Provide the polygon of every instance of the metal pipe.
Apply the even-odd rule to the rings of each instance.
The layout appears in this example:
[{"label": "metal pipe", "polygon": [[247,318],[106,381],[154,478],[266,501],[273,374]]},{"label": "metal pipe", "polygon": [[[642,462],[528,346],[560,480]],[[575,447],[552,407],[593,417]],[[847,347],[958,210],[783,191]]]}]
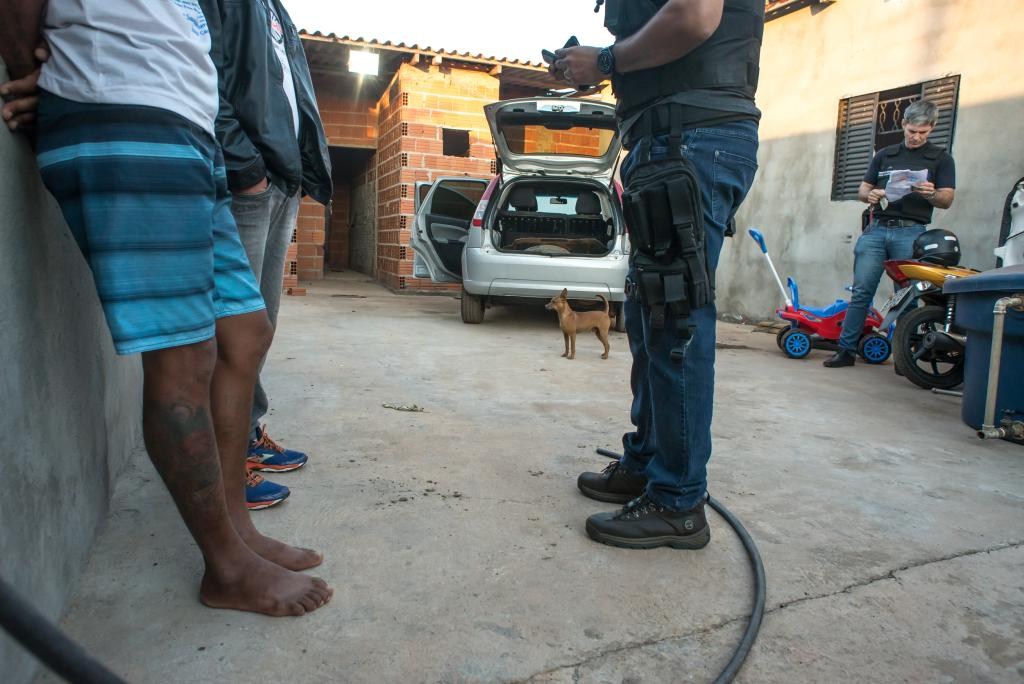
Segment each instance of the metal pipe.
[{"label": "metal pipe", "polygon": [[963,393],[962,391],[949,390],[945,389],[937,388],[931,388],[931,392],[935,394],[949,396],[962,397]]},{"label": "metal pipe", "polygon": [[996,301],[993,311],[994,317],[991,353],[990,357],[984,418],[982,428],[976,432],[980,439],[1003,438],[1007,435],[1006,427],[998,427],[994,425],[1003,336],[1005,323],[1005,317],[1008,309],[1024,307],[1024,294],[1019,294],[1002,298]]}]

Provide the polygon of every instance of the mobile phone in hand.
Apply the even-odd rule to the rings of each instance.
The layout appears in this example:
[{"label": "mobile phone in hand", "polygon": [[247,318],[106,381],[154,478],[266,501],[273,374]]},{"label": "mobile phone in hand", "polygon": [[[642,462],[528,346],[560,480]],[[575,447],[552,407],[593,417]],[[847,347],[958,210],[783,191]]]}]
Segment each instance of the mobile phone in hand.
[{"label": "mobile phone in hand", "polygon": [[[542,56],[545,61],[550,64],[556,60],[556,56],[554,52],[549,50],[543,49],[542,51]],[[580,44],[576,36],[573,35],[568,39],[562,49],[579,46]]]}]

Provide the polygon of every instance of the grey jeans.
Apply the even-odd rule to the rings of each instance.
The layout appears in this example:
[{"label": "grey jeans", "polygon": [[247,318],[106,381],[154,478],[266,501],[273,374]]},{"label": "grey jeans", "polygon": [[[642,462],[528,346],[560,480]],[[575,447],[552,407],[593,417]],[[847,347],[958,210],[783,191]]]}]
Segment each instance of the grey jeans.
[{"label": "grey jeans", "polygon": [[[240,237],[266,305],[266,310],[271,324],[276,329],[277,318],[283,286],[283,274],[286,255],[296,223],[300,200],[299,194],[289,197],[273,183],[265,191],[254,194],[234,194],[232,200],[232,213],[237,224]],[[251,416],[251,438],[255,438],[259,422],[268,410],[269,400],[259,377],[257,377]]]}]

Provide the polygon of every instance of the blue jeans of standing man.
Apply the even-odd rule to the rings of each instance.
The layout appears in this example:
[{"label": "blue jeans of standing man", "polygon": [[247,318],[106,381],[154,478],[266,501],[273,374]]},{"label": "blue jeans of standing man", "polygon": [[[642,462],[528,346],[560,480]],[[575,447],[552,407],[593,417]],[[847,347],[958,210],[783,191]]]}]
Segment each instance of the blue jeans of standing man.
[{"label": "blue jeans of standing man", "polygon": [[[657,329],[651,326],[650,308],[631,299],[624,304],[627,334],[633,359],[631,375],[632,394],[631,420],[636,430],[623,435],[624,455],[622,466],[631,472],[643,471],[648,481],[647,494],[652,500],[672,510],[683,511],[694,507],[704,497],[707,485],[706,466],[711,454],[711,430],[714,378],[716,311],[714,304],[691,311],[690,322],[696,327],[686,348],[682,365],[671,358],[670,351],[682,342],[674,324]],[[756,122],[744,121],[683,131],[682,154],[694,164],[700,182],[708,264],[712,269],[717,267],[726,227],[747,194],[757,170],[758,131]],[[652,147],[652,158],[667,154],[668,136],[657,136]],[[623,163],[622,176],[628,186],[629,172],[637,162],[636,147]]]},{"label": "blue jeans of standing man", "polygon": [[911,259],[914,241],[927,228],[922,224],[899,227],[888,227],[872,220],[858,239],[855,250],[853,294],[844,320],[839,342],[840,349],[856,353],[866,318],[884,270],[884,261],[894,259]]}]

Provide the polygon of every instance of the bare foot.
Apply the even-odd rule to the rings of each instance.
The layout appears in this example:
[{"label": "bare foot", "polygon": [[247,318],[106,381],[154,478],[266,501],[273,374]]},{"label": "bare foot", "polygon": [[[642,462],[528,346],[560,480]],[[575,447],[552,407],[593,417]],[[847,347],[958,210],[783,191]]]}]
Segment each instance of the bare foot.
[{"label": "bare foot", "polygon": [[291,546],[261,534],[253,529],[252,531],[241,535],[243,540],[249,548],[263,558],[289,570],[298,571],[307,570],[319,566],[323,560],[323,555],[313,550],[304,548]]},{"label": "bare foot", "polygon": [[230,573],[215,574],[208,568],[202,580],[199,599],[208,607],[240,610],[260,613],[271,616],[300,616],[313,611],[329,602],[334,592],[322,579],[308,576],[287,570],[276,564],[253,555],[251,561],[232,569]]}]

